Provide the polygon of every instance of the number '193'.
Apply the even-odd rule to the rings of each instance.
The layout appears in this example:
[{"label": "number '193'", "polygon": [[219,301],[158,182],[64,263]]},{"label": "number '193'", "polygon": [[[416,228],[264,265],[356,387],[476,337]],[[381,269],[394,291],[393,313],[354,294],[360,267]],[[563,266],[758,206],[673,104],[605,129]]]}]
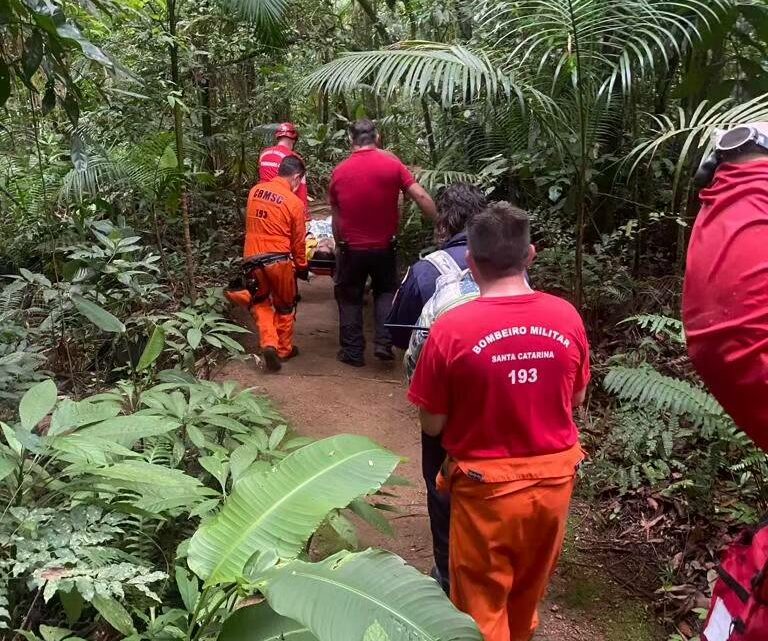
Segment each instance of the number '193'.
[{"label": "number '193'", "polygon": [[519,369],[511,371],[508,376],[512,384],[520,384],[535,383],[538,379],[538,370],[535,368],[531,368],[527,369]]}]

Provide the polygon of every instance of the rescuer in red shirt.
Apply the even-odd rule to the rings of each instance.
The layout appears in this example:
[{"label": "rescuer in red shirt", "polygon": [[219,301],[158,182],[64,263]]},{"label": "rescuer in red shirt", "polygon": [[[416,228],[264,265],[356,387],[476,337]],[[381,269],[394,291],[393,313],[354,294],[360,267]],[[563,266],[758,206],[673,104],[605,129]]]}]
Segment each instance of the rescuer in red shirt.
[{"label": "rescuer in red shirt", "polygon": [[440,435],[448,455],[438,485],[451,492],[451,508],[449,556],[452,602],[475,619],[486,641],[529,641],[538,624],[537,609],[561,550],[577,466],[583,457],[571,410],[583,402],[590,377],[589,350],[584,324],[577,311],[563,299],[530,289],[524,274],[534,255],[527,214],[505,202],[494,203],[468,222],[468,262],[482,296],[442,315],[431,327],[409,390],[409,399],[419,407],[422,430],[429,435]]},{"label": "rescuer in red shirt", "polygon": [[764,450],[768,450],[768,123],[754,123],[718,133],[715,142],[715,155],[710,161],[710,170],[715,169],[710,185],[699,192],[701,207],[692,230],[689,244],[683,294],[683,319],[690,358],[710,391],[736,423]]},{"label": "rescuer in red shirt", "polygon": [[[275,132],[275,145],[262,150],[259,161],[259,182],[268,182],[277,176],[279,166],[283,159],[289,156],[297,156],[303,163],[303,159],[294,149],[299,137],[299,133],[293,123],[287,122],[279,125]],[[304,215],[306,220],[310,219],[306,178],[305,174],[296,194],[304,204]]]},{"label": "rescuer in red shirt", "polygon": [[260,345],[267,370],[278,371],[282,366],[281,362],[298,355],[298,350],[293,344],[295,309],[297,298],[296,277],[308,279],[305,238],[304,205],[296,195],[305,171],[303,162],[297,156],[288,156],[280,164],[277,175],[270,181],[257,183],[250,191],[246,211],[246,231],[243,252],[244,264],[250,267],[250,275],[258,282],[258,294],[252,302],[251,313],[258,326]]},{"label": "rescuer in red shirt", "polygon": [[395,240],[399,224],[399,197],[401,192],[410,196],[428,218],[435,218],[436,212],[433,200],[396,155],[378,148],[380,138],[373,122],[363,118],[350,126],[351,155],[333,170],[328,196],[332,207],[334,234],[338,248],[335,276],[335,296],[339,307],[340,339],[339,361],[355,366],[363,366],[365,345],[362,310],[365,285],[369,275],[372,281],[375,321],[375,356],[382,360],[393,360],[391,335],[384,325],[398,287]]}]

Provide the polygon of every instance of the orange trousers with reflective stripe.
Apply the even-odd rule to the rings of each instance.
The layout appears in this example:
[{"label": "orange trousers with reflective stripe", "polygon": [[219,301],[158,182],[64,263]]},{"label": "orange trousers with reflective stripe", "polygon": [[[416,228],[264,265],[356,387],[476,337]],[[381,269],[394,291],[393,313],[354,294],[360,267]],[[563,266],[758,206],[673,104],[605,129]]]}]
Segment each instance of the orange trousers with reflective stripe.
[{"label": "orange trousers with reflective stripe", "polygon": [[450,597],[457,608],[470,615],[477,623],[486,641],[529,641],[538,626],[538,605],[544,595],[560,554],[565,534],[570,501],[574,485],[574,476],[536,480],[520,480],[492,483],[476,482],[458,471],[450,480],[451,508],[449,559],[450,573]]},{"label": "orange trousers with reflective stripe", "polygon": [[266,283],[269,293],[267,298],[251,307],[251,313],[259,329],[260,346],[262,350],[268,347],[276,348],[279,356],[283,358],[288,357],[292,353],[295,317],[294,312],[297,291],[294,266],[290,260],[266,266],[258,277],[266,279]]}]

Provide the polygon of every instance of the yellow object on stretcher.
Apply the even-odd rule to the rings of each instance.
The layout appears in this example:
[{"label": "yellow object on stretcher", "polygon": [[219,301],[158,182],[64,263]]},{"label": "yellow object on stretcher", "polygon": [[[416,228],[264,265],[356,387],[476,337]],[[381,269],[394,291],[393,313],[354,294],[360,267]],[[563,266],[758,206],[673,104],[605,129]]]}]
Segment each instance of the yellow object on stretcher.
[{"label": "yellow object on stretcher", "polygon": [[306,251],[310,271],[317,275],[333,275],[336,266],[335,245],[335,241],[332,235],[331,230],[330,218],[323,220],[313,220],[308,225],[308,232],[306,238]]}]

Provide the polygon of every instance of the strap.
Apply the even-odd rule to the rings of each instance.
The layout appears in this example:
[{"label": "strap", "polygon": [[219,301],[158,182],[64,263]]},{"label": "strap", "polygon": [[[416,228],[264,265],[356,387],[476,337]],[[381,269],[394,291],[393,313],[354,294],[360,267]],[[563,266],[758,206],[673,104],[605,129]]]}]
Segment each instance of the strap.
[{"label": "strap", "polygon": [[283,261],[290,260],[290,253],[275,253],[271,254],[257,255],[249,257],[243,261],[243,270],[246,271],[256,268],[262,268]]},{"label": "strap", "polygon": [[456,274],[460,274],[462,271],[457,262],[453,259],[449,253],[443,250],[439,250],[426,256],[424,259],[434,266],[439,271],[440,275]]}]

